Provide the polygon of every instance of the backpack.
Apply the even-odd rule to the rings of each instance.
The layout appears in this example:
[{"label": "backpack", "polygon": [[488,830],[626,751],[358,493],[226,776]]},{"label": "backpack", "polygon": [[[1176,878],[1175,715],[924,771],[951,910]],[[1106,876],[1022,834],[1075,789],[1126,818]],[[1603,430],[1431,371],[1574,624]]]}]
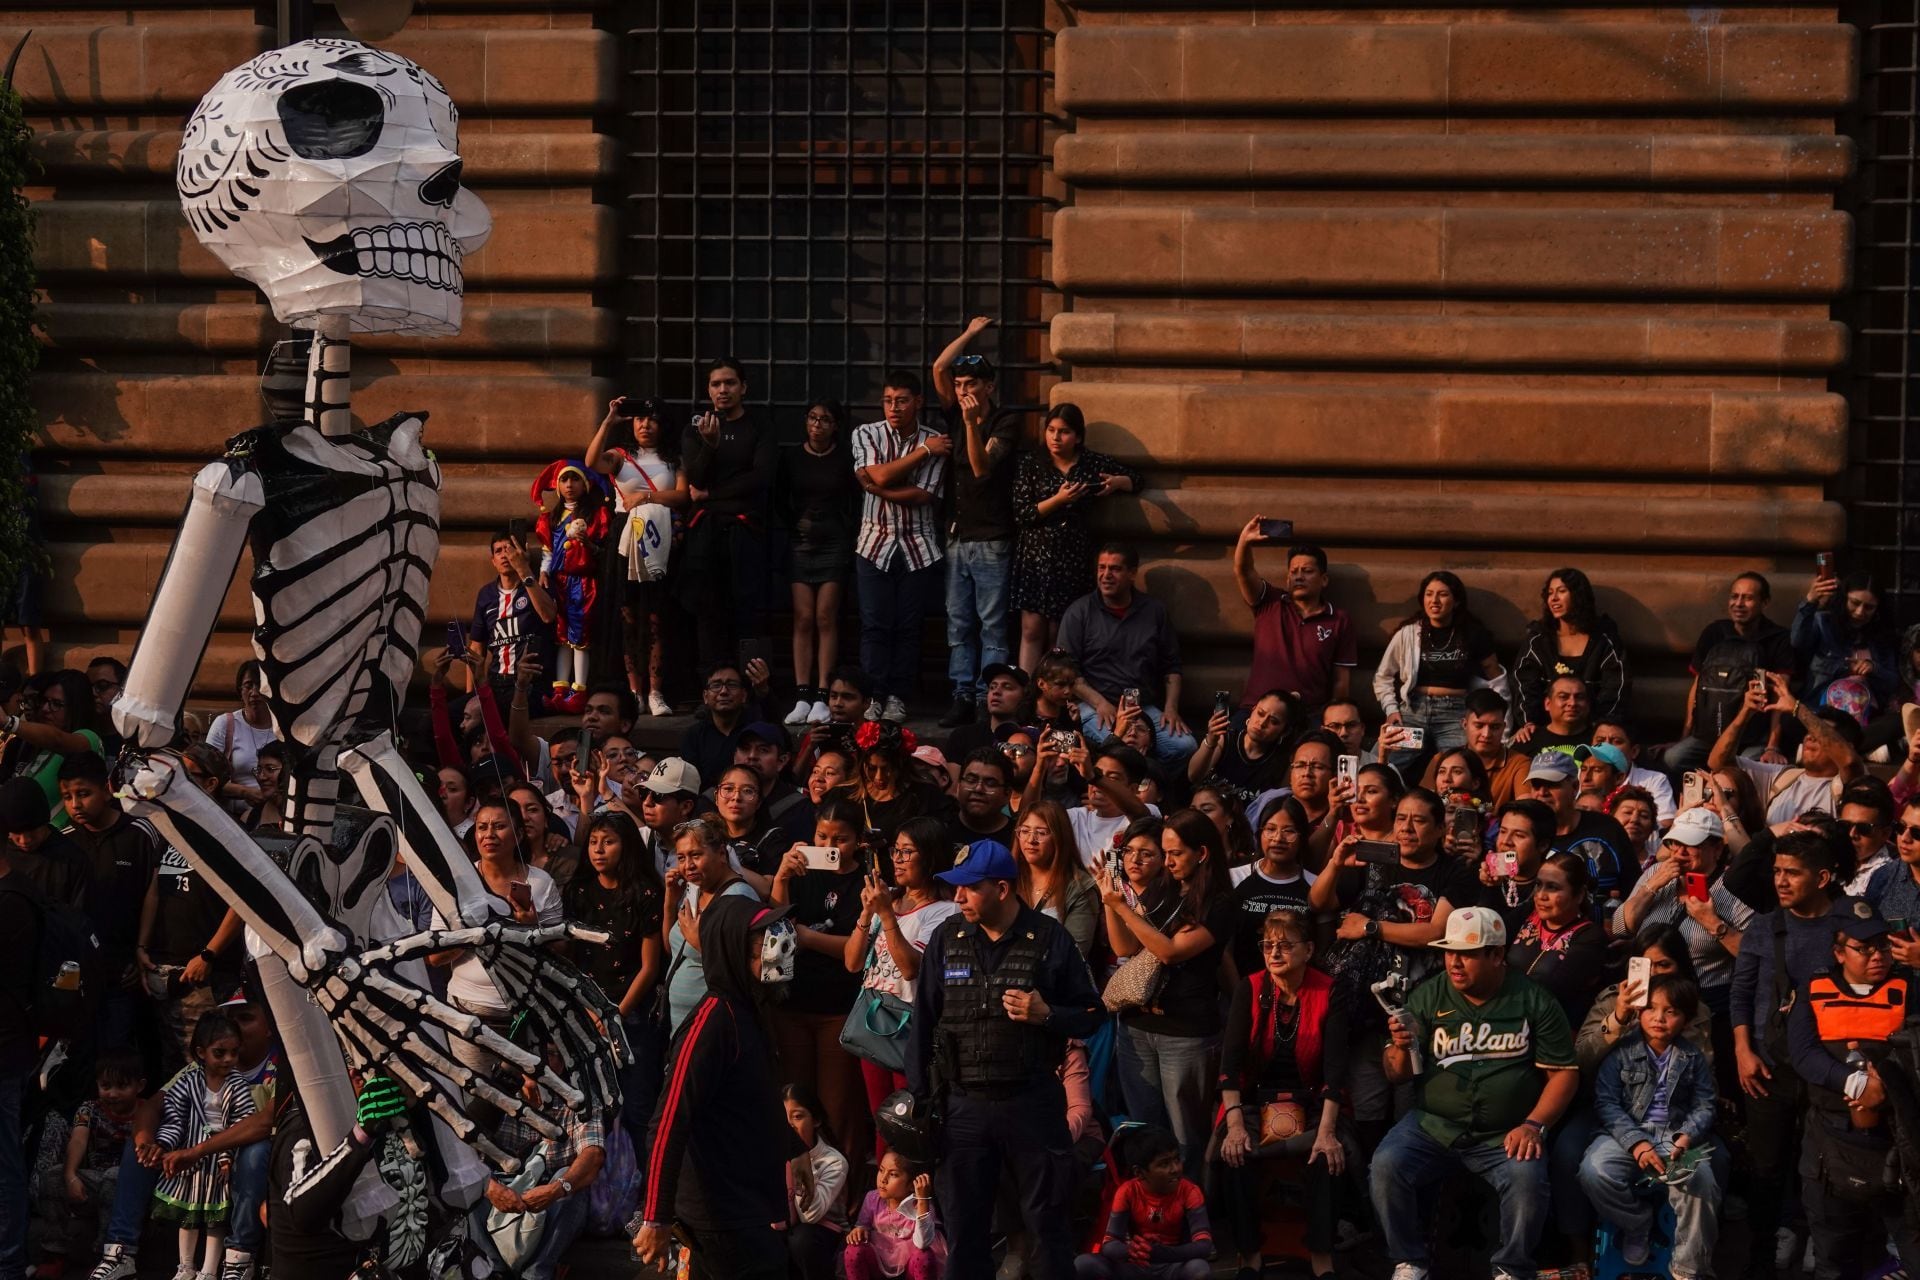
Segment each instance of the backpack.
[{"label": "backpack", "polygon": [[1693,736],[1708,742],[1716,741],[1737,716],[1750,683],[1759,670],[1757,644],[1751,640],[1731,637],[1714,645],[1707,653],[1697,674],[1698,686],[1694,709]]},{"label": "backpack", "polygon": [[52,1040],[72,1040],[83,1036],[91,1030],[96,1009],[109,977],[105,972],[102,948],[89,920],[79,909],[50,899],[22,875],[11,875],[0,881],[0,892],[12,892],[27,900],[39,918],[38,940],[26,1011],[28,1024],[36,1034]]}]

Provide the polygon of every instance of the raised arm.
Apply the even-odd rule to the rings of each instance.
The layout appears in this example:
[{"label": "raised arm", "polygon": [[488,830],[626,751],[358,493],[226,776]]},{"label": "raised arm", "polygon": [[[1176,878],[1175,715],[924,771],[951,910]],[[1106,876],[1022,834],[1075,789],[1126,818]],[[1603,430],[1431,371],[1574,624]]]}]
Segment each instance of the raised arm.
[{"label": "raised arm", "polygon": [[963,354],[972,339],[996,322],[991,317],[977,316],[970,319],[964,330],[943,349],[936,358],[931,369],[931,378],[935,392],[943,403],[952,404],[956,400],[950,366]]},{"label": "raised arm", "polygon": [[1243,600],[1249,608],[1257,608],[1269,585],[1255,570],[1253,559],[1253,547],[1264,540],[1259,536],[1259,524],[1263,517],[1255,514],[1240,531],[1233,553],[1232,561],[1235,580]]}]

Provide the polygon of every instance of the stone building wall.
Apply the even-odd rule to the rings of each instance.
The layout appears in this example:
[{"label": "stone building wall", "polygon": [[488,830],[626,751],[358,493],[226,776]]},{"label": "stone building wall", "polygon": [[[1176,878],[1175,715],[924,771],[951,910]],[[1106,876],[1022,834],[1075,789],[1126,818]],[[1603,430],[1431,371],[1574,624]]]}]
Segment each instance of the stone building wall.
[{"label": "stone building wall", "polygon": [[1663,723],[1683,706],[1684,654],[1743,566],[1773,574],[1780,620],[1805,588],[1815,553],[1844,541],[1844,513],[1823,492],[1848,459],[1846,406],[1827,384],[1849,346],[1829,307],[1849,286],[1850,219],[1834,206],[1853,154],[1834,122],[1856,89],[1856,34],[1828,8],[1478,8],[1443,3],[1396,9],[1178,6],[1144,0],[1101,0],[1072,8],[1055,43],[1057,105],[1072,119],[1053,151],[1064,208],[1052,218],[1053,278],[1064,299],[1050,336],[1071,377],[1052,394],[1086,410],[1095,443],[1150,468],[1161,487],[1137,512],[1114,512],[1113,528],[1150,539],[1145,581],[1168,598],[1198,654],[1187,688],[1238,687],[1238,665],[1221,663],[1250,633],[1225,552],[1251,512],[1287,518],[1334,557],[1337,597],[1359,620],[1365,671],[1432,566],[1459,570],[1504,646],[1517,642],[1548,569],[1570,562],[1590,572],[1643,674],[1641,706]]}]

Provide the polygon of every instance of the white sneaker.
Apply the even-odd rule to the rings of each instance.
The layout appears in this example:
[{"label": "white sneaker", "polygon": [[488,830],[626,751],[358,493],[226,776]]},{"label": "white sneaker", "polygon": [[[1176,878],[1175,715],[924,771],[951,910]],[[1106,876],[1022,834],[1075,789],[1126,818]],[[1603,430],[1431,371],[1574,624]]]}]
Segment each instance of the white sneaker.
[{"label": "white sneaker", "polygon": [[88,1280],[132,1280],[137,1270],[137,1255],[120,1244],[109,1244],[105,1246],[101,1259],[89,1275]]},{"label": "white sneaker", "polygon": [[673,713],[672,707],[664,697],[657,691],[650,691],[647,698],[647,706],[650,715],[657,718],[670,717]]},{"label": "white sneaker", "polygon": [[882,718],[895,724],[903,723],[907,717],[907,709],[902,699],[896,696],[889,696],[886,700]]},{"label": "white sneaker", "polygon": [[1427,1280],[1429,1270],[1425,1267],[1409,1263],[1395,1264],[1391,1280]]},{"label": "white sneaker", "polygon": [[881,719],[885,704],[881,702],[870,702],[864,718],[869,721],[877,721]]},{"label": "white sneaker", "polygon": [[815,725],[828,723],[830,719],[830,713],[825,701],[815,701],[811,705],[807,718],[807,723]]},{"label": "white sneaker", "polygon": [[196,1267],[190,1264],[182,1264],[177,1266],[171,1280],[196,1280],[199,1274]]},{"label": "white sneaker", "polygon": [[797,726],[807,723],[814,704],[805,697],[798,701],[785,719],[784,724],[788,726]]}]

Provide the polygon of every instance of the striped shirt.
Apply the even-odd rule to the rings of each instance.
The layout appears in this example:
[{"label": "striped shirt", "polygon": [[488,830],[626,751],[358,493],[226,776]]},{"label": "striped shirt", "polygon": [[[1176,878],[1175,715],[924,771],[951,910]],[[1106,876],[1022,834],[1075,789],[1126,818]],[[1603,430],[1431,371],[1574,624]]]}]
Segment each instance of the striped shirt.
[{"label": "striped shirt", "polygon": [[[943,555],[938,539],[938,502],[912,505],[892,501],[863,491],[862,517],[855,548],[858,555],[882,569],[889,567],[897,550],[904,553],[909,567],[918,571],[938,562]],[[853,463],[856,471],[876,465],[890,463],[919,448],[938,433],[923,424],[911,435],[903,438],[884,419],[858,427],[853,438]],[[938,497],[945,477],[947,458],[927,453],[903,482]]]}]

